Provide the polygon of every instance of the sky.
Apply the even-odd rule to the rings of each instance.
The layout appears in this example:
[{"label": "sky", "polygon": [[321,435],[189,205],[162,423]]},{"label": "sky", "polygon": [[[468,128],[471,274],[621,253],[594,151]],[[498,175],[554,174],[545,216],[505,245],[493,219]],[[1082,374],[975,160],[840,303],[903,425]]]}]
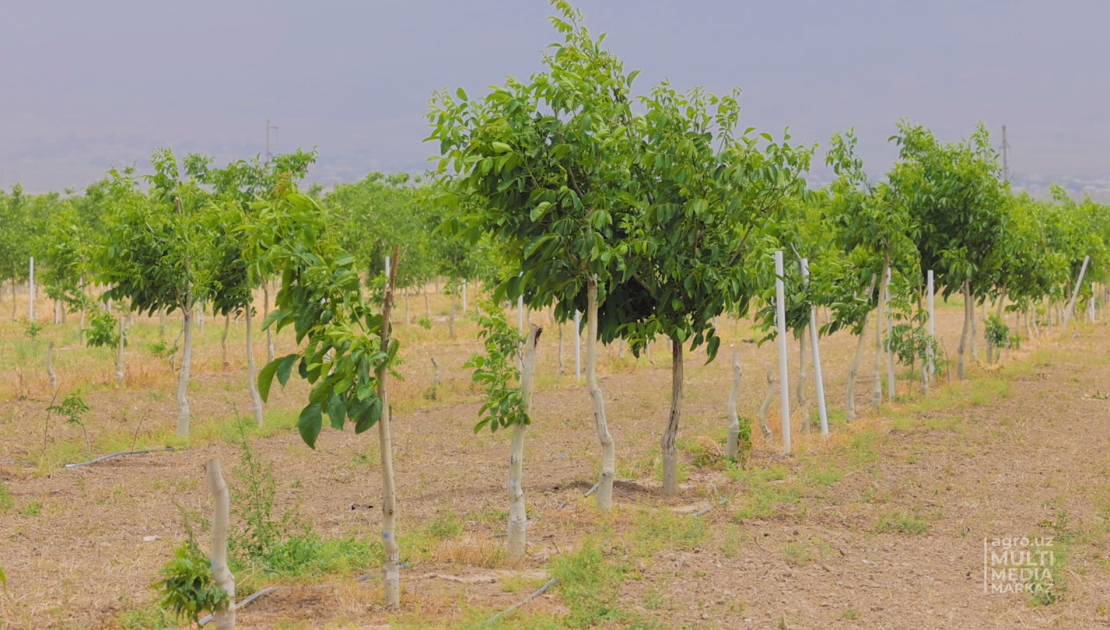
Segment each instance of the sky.
[{"label": "sky", "polygon": [[[113,166],[145,164],[155,147],[208,154],[223,162],[264,153],[267,119],[278,128],[272,134],[274,152],[317,148],[321,156],[309,179],[325,184],[358,180],[371,170],[422,172],[437,147],[425,142],[427,102],[434,89],[463,87],[472,97],[510,75],[523,78],[541,69],[542,49],[559,38],[546,19],[554,10],[541,0],[327,0],[311,3],[285,0],[171,3],[118,0],[0,1],[0,188],[19,182],[33,192],[85,186]],[[686,1],[638,0],[578,0],[587,26],[633,69],[641,70],[635,86],[644,91],[665,78],[681,90],[701,86],[718,93],[741,87],[742,124],[780,136],[787,126],[796,141],[826,145],[830,134],[854,126],[868,171],[880,177],[897,156],[888,140],[901,117],[926,125],[945,141],[966,137],[980,120],[996,135],[1007,125],[1011,169],[1019,179],[1068,178],[1110,186],[1110,80],[1110,3],[1104,0],[886,1],[872,0]],[[818,166],[812,178],[827,177]]]}]

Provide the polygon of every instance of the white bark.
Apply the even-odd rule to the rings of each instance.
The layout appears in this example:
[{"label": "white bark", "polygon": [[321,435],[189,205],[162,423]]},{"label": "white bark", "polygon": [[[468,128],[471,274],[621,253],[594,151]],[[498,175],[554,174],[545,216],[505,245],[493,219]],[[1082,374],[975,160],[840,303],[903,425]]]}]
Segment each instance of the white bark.
[{"label": "white bark", "polygon": [[[378,422],[379,432],[379,446],[383,484],[382,507],[383,515],[382,534],[385,557],[383,568],[384,601],[386,608],[395,609],[400,606],[400,553],[396,535],[396,486],[393,465],[390,425],[391,421],[391,409],[389,404],[387,382],[388,370],[383,364],[375,373],[378,383],[377,392],[382,405],[382,412]],[[381,340],[380,346],[382,352],[388,352],[391,335],[391,314],[393,303],[395,280],[395,273],[399,249],[395,246],[393,256],[395,263],[388,280],[386,291],[380,332]],[[425,284],[425,298],[427,289]]]},{"label": "white bark", "polygon": [[192,323],[192,313],[193,305],[189,304],[182,309],[184,338],[182,354],[182,360],[177,391],[177,399],[179,410],[177,429],[178,438],[187,439],[189,434],[190,412],[187,396],[187,391],[191,364],[193,328]]},{"label": "white bark", "polygon": [[29,283],[28,287],[29,305],[29,320],[34,323],[35,320],[34,306],[35,298],[35,275],[34,258],[30,256],[29,263]]},{"label": "white bark", "polygon": [[252,310],[250,305],[248,305],[245,312],[246,334],[247,372],[248,389],[251,401],[254,417],[257,425],[262,426],[264,422],[263,404],[259,393],[257,389],[256,376],[256,367],[253,349],[253,323]]},{"label": "white bark", "polygon": [[[807,377],[806,344],[807,331],[804,328],[799,336],[799,374],[796,386],[796,399],[799,407],[805,406],[807,402],[805,395],[805,384]],[[808,420],[806,420],[803,426],[808,427]]]},{"label": "white bark", "polygon": [[[271,327],[266,327],[267,349],[267,363],[274,361],[275,350]],[[269,279],[262,281],[263,295],[263,313],[264,319],[269,315]]]},{"label": "white bark", "polygon": [[1086,269],[1090,260],[1089,254],[1084,260],[1079,276],[1075,284],[1073,292],[1066,309],[1063,320],[1063,331],[1066,333],[1070,319],[1074,314],[1074,308],[1076,299],[1080,288],[1082,284]]},{"label": "white bark", "polygon": [[870,311],[864,314],[864,319],[858,339],[856,348],[849,374],[846,391],[846,406],[847,422],[855,421],[856,415],[855,398],[854,391],[867,339],[866,336],[867,325],[870,318]]},{"label": "white bark", "polygon": [[225,314],[225,326],[224,326],[221,338],[222,365],[225,370],[229,367],[227,347],[227,338],[231,319],[230,316],[230,312]]},{"label": "white bark", "polygon": [[214,501],[214,515],[212,523],[211,564],[216,584],[228,593],[229,598],[226,604],[213,612],[217,630],[233,630],[235,626],[235,579],[229,568],[227,556],[230,503],[229,491],[221,472],[220,460],[214,457],[205,464],[207,482]]},{"label": "white bark", "polygon": [[957,375],[961,380],[965,378],[965,371],[967,344],[972,322],[974,318],[974,313],[969,281],[965,281],[963,286],[964,308],[965,316],[958,349],[958,354]]},{"label": "white bark", "polygon": [[52,367],[52,357],[54,349],[54,343],[52,340],[48,345],[46,360],[46,369],[48,376],[52,395],[57,394],[57,377],[55,372]]},{"label": "white bark", "polygon": [[575,335],[575,377],[576,381],[581,380],[581,339],[580,312],[576,310],[574,313],[574,319],[573,319]]},{"label": "white bark", "polygon": [[786,308],[785,297],[783,254],[782,250],[777,250],[774,255],[775,259],[776,289],[776,316],[779,363],[780,398],[782,421],[782,438],[784,453],[791,453],[790,399],[787,354],[787,332],[785,312]]},{"label": "white bark", "polygon": [[558,336],[558,376],[561,377],[565,374],[564,349],[564,329],[563,322],[557,322]]},{"label": "white bark", "polygon": [[728,402],[727,411],[729,423],[726,447],[726,457],[733,459],[738,458],[738,442],[740,427],[737,406],[742,373],[738,349],[732,349],[732,385]]},{"label": "white bark", "polygon": [[[818,406],[819,418],[822,434],[827,437],[829,433],[828,428],[828,421],[819,344],[819,332],[816,306],[811,306],[810,320],[808,328],[810,332]],[[801,262],[803,278],[808,280],[809,274],[809,262],[804,258]],[[808,427],[809,421],[807,417],[806,426]]]},{"label": "white bark", "polygon": [[[935,295],[934,274],[934,270],[928,270],[927,275],[927,293],[928,315],[928,333],[931,340],[935,340]],[[934,350],[932,346],[928,347],[927,368],[928,378],[926,382],[926,386],[936,372]]]},{"label": "white bark", "polygon": [[895,363],[894,352],[892,344],[893,332],[893,309],[890,307],[891,301],[890,289],[892,272],[888,261],[886,266],[885,298],[886,302],[887,344],[886,352],[887,362],[888,392],[888,400],[893,403],[895,399],[896,388],[895,373]]},{"label": "white bark", "polygon": [[586,346],[586,383],[588,394],[591,400],[599,442],[602,449],[602,458],[596,495],[597,507],[605,512],[612,509],[613,482],[615,477],[615,445],[607,425],[603,395],[596,378],[598,323],[597,285],[598,279],[594,275],[588,280],[587,289],[588,304]]},{"label": "white bark", "polygon": [[[524,445],[528,424],[518,423],[513,426],[509,472],[507,487],[509,502],[507,545],[507,552],[510,557],[524,557],[526,548],[526,536],[527,520],[525,498],[522,484],[524,452]],[[521,376],[521,394],[524,413],[531,419],[534,387],[537,342],[542,329],[531,323],[529,334],[525,342],[523,364]]]},{"label": "white bark", "polygon": [[773,439],[773,435],[766,423],[766,417],[770,406],[773,400],[773,396],[775,391],[775,382],[772,369],[768,367],[766,376],[768,385],[767,393],[763,402],[760,407],[758,419],[760,427],[765,439],[769,441]]},{"label": "white bark", "polygon": [[118,335],[115,378],[117,383],[122,386],[124,382],[124,349],[126,334],[124,323],[124,315],[121,313],[118,319]]}]

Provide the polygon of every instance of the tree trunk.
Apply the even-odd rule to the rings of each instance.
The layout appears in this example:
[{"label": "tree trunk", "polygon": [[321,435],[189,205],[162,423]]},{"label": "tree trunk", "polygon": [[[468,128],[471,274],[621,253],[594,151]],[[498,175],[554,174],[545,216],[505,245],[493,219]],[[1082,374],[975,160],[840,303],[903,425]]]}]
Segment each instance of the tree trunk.
[{"label": "tree trunk", "polygon": [[57,378],[52,366],[52,356],[54,349],[54,341],[49,342],[46,358],[46,369],[49,380],[51,394],[56,396],[57,390]]},{"label": "tree trunk", "polygon": [[[507,545],[507,552],[510,557],[524,557],[526,548],[526,533],[527,521],[525,499],[522,483],[522,471],[524,455],[524,443],[528,424],[518,423],[513,426],[509,472],[507,487],[509,502]],[[526,415],[531,419],[535,374],[536,353],[538,338],[543,329],[531,323],[529,334],[525,342],[523,365],[520,384],[523,409]]]},{"label": "tree trunk", "polygon": [[14,276],[11,281],[12,312],[11,317],[13,321],[17,321],[16,289],[16,281]]},{"label": "tree trunk", "polygon": [[[796,399],[800,407],[806,405],[805,386],[807,369],[806,354],[806,341],[807,331],[803,326],[799,340],[799,348],[800,352],[799,357],[800,366],[799,371],[799,375],[796,387]],[[808,433],[808,419],[802,425]]]},{"label": "tree trunk", "polygon": [[895,366],[894,349],[892,344],[893,334],[893,310],[891,307],[891,299],[890,290],[892,269],[889,264],[889,255],[887,255],[885,263],[885,271],[886,283],[885,292],[887,336],[886,348],[888,388],[888,401],[893,403],[895,399],[896,389]]},{"label": "tree trunk", "polygon": [[961,334],[958,350],[957,376],[961,379],[965,378],[966,351],[968,339],[974,314],[969,281],[965,281],[963,286],[964,308],[965,319]]},{"label": "tree trunk", "polygon": [[80,318],[79,331],[85,331],[86,319],[85,301],[86,279],[83,271],[81,277],[80,290],[82,298],[80,308]]},{"label": "tree trunk", "polygon": [[411,319],[409,307],[409,298],[410,290],[407,288],[402,291],[404,310],[405,325],[411,325]]},{"label": "tree trunk", "polygon": [[124,315],[121,313],[118,319],[118,335],[115,378],[118,385],[122,386],[124,382],[124,352],[125,338]]},{"label": "tree trunk", "polygon": [[[615,446],[607,425],[603,395],[598,385],[596,376],[598,323],[598,306],[597,301],[598,279],[595,274],[589,278],[587,285],[588,308],[587,313],[586,354],[586,385],[592,404],[598,438],[602,448],[602,459],[596,495],[597,507],[605,512],[612,509],[613,482],[615,477]],[[671,441],[673,454],[673,435]]]},{"label": "tree trunk", "polygon": [[558,336],[558,376],[561,377],[565,374],[564,348],[564,329],[563,322],[557,322]]},{"label": "tree trunk", "polygon": [[872,376],[872,397],[871,406],[877,410],[881,405],[883,396],[883,388],[881,374],[881,367],[884,355],[883,342],[882,343],[883,315],[885,301],[884,297],[885,271],[881,282],[884,286],[880,286],[876,311],[875,353]]},{"label": "tree trunk", "polygon": [[181,368],[179,374],[179,381],[177,391],[177,399],[179,410],[177,432],[179,438],[187,439],[189,434],[190,412],[187,396],[187,390],[191,364],[193,328],[192,324],[193,304],[187,304],[182,310],[184,340],[183,344]]},{"label": "tree trunk", "polygon": [[[390,428],[391,416],[387,387],[388,367],[383,364],[375,372],[378,383],[377,392],[382,405],[382,412],[378,423],[379,429],[379,446],[383,483],[382,506],[383,515],[382,534],[385,557],[383,568],[384,599],[386,608],[395,609],[400,606],[400,553],[396,535],[396,487],[394,474]],[[399,265],[399,246],[395,245],[392,258],[393,264],[386,289],[380,333],[381,340],[380,347],[382,352],[388,353],[391,336],[391,316],[394,294],[396,270]]]},{"label": "tree trunk", "polygon": [[427,284],[425,282],[423,289],[424,300],[425,302],[426,316],[429,326],[431,325],[431,318],[430,301],[429,297]]},{"label": "tree trunk", "polygon": [[663,494],[668,495],[676,495],[678,475],[675,442],[681,416],[683,387],[683,344],[677,339],[671,338],[672,367],[672,391],[670,412],[667,426],[661,440],[661,447],[663,463]]},{"label": "tree trunk", "polygon": [[200,302],[197,306],[197,317],[199,328],[199,333],[202,337],[204,333],[205,323],[205,314],[206,306],[204,302]]},{"label": "tree trunk", "polygon": [[[275,350],[271,327],[266,327],[267,349],[267,363],[274,361]],[[269,279],[262,281],[263,295],[263,310],[264,320],[269,314],[269,304],[270,300],[269,293]]]},{"label": "tree trunk", "polygon": [[165,334],[165,308],[158,308],[159,324],[159,332],[160,338],[164,338]]},{"label": "tree trunk", "polygon": [[773,370],[769,367],[767,370],[767,381],[768,385],[767,394],[759,410],[759,424],[764,437],[768,441],[773,440],[773,435],[766,423],[766,417],[770,406],[773,400],[775,389],[775,382],[773,374]]},{"label": "tree trunk", "polygon": [[205,467],[208,484],[214,503],[214,516],[212,521],[211,562],[216,585],[226,591],[229,598],[226,604],[212,612],[217,630],[233,630],[235,626],[235,579],[228,566],[227,551],[229,523],[230,499],[228,487],[222,475],[219,458],[213,458],[206,463]]},{"label": "tree trunk", "polygon": [[450,307],[448,323],[449,323],[449,336],[451,340],[456,340],[455,327],[456,294],[453,290],[450,297]]},{"label": "tree trunk", "polygon": [[856,412],[854,392],[856,382],[866,344],[866,331],[868,322],[870,318],[870,312],[866,312],[864,316],[863,325],[860,332],[847,383],[846,396],[846,408],[847,422],[851,422],[855,420],[856,416]]},{"label": "tree trunk", "polygon": [[726,457],[733,459],[738,459],[738,443],[740,427],[737,405],[742,374],[742,370],[737,349],[732,350],[732,386],[728,402],[727,411],[729,423],[726,447]]},{"label": "tree trunk", "polygon": [[222,363],[223,369],[227,370],[229,366],[227,348],[227,339],[230,323],[230,312],[225,313],[225,324],[221,338]]},{"label": "tree trunk", "polygon": [[256,377],[256,367],[253,349],[253,335],[252,310],[251,305],[247,304],[245,316],[246,332],[247,374],[248,389],[252,405],[252,408],[257,426],[262,426],[264,422],[263,404],[257,388]]},{"label": "tree trunk", "polygon": [[[971,360],[978,364],[979,360],[977,344],[978,323],[974,313],[975,309],[974,301],[969,312],[971,317],[970,326],[970,337],[969,337]],[[972,295],[972,300],[975,300]]]}]

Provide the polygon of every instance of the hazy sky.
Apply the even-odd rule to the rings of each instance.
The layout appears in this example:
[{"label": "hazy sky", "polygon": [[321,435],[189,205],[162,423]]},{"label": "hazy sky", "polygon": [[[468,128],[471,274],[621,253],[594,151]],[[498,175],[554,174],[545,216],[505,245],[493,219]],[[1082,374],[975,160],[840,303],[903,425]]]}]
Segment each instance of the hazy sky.
[{"label": "hazy sky", "polygon": [[[357,179],[371,169],[422,170],[435,147],[424,143],[426,102],[433,89],[463,86],[472,96],[509,75],[524,77],[539,69],[540,50],[558,38],[545,19],[552,9],[540,0],[409,1],[196,1],[187,3],[63,0],[48,2],[0,1],[0,187],[20,181],[34,191],[85,185],[111,165],[145,162],[154,146],[209,153],[223,161],[264,152],[266,118],[277,126],[275,150],[318,147],[322,158],[312,177],[324,183]],[[886,141],[900,116],[928,125],[944,140],[966,136],[980,119],[997,135],[1003,123],[1008,126],[1012,169],[1020,174],[1094,178],[1110,175],[1110,2],[1100,0],[1020,1],[743,1],[579,0],[591,31],[608,33],[607,44],[632,69],[642,69],[636,85],[642,91],[665,77],[682,89],[700,85],[717,92],[742,87],[743,124],[778,135],[788,125],[797,140],[824,142],[833,131],[855,126],[869,171],[881,175],[896,153]]]}]

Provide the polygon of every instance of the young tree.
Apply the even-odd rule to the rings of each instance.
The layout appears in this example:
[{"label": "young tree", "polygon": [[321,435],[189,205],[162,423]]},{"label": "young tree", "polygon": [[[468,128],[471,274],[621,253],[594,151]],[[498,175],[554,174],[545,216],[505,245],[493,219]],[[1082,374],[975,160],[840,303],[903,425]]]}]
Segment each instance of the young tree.
[{"label": "young tree", "polygon": [[180,437],[188,438],[190,413],[187,395],[192,353],[192,319],[196,303],[208,293],[213,269],[214,245],[208,217],[210,210],[208,195],[200,189],[192,173],[202,158],[192,155],[184,158],[184,173],[171,151],[162,149],[155,152],[151,162],[156,174],[148,177],[150,192],[146,194],[139,190],[132,170],[110,170],[111,208],[102,245],[98,248],[96,264],[99,280],[110,287],[104,298],[118,301],[127,299],[134,310],[151,314],[162,309],[171,312],[181,310],[183,318],[183,348],[177,395],[179,410],[177,432]]},{"label": "young tree", "polygon": [[[875,311],[876,331],[872,405],[878,407],[882,400],[882,383],[880,368],[884,356],[888,356],[888,398],[893,401],[893,374],[889,349],[884,352],[882,328],[887,325],[889,280],[897,274],[914,275],[918,273],[918,253],[912,238],[917,226],[897,192],[885,183],[872,184],[863,169],[863,162],[856,152],[856,139],[852,129],[843,134],[837,133],[832,136],[826,162],[839,177],[830,187],[831,198],[827,218],[834,228],[839,248],[863,266],[862,274],[851,283],[852,290],[858,292],[866,283],[878,287]],[[849,317],[845,323],[862,334],[866,321],[866,313],[861,314],[857,306],[850,301],[842,301],[845,307],[840,314]],[[850,413],[854,416],[854,400],[851,400]],[[854,387],[854,373],[849,384]]]},{"label": "young tree", "polygon": [[0,191],[0,225],[5,226],[0,232],[0,278],[7,279],[10,283],[12,306],[12,321],[17,320],[16,299],[16,287],[18,283],[27,279],[29,270],[28,261],[31,254],[32,230],[29,206],[30,201],[21,186],[16,184],[10,194]]},{"label": "young tree", "polygon": [[[226,321],[233,313],[244,313],[246,326],[247,384],[255,421],[260,427],[264,421],[263,404],[256,386],[256,371],[254,358],[253,321],[254,288],[267,285],[260,261],[252,257],[243,227],[253,214],[252,203],[273,199],[292,183],[301,180],[315,159],[315,153],[297,152],[276,156],[265,164],[257,158],[233,162],[224,168],[212,168],[210,159],[195,165],[198,180],[213,187],[216,200],[211,206],[209,226],[215,240],[210,294],[214,313],[223,315]],[[268,346],[272,346],[272,332],[267,328]],[[264,299],[268,304],[268,294],[264,291]]]},{"label": "young tree", "polygon": [[960,378],[965,378],[965,357],[976,300],[984,297],[990,289],[999,262],[998,245],[1004,236],[1001,231],[1005,200],[1000,168],[986,128],[980,123],[969,140],[947,144],[938,143],[931,131],[903,120],[898,126],[899,133],[892,138],[900,148],[900,158],[889,175],[890,183],[907,209],[914,225],[913,235],[920,257],[921,270],[932,270],[945,298],[958,290],[964,292],[965,320],[960,342],[957,373]]},{"label": "young tree", "polygon": [[380,313],[363,293],[355,258],[343,250],[334,239],[327,213],[318,200],[290,189],[274,201],[256,204],[257,213],[245,229],[252,257],[261,261],[262,269],[281,274],[282,282],[275,306],[262,327],[293,325],[298,345],[305,341],[303,348],[271,362],[260,371],[257,383],[263,400],[267,400],[274,377],[284,386],[294,369],[313,386],[297,423],[304,442],[314,449],[323,427],[323,415],[327,415],[333,428],[342,430],[348,420],[359,434],[378,424],[383,484],[383,544],[386,552],[383,570],[386,607],[397,607],[400,599],[399,554],[396,532],[396,506],[387,387],[387,373],[400,345],[390,334],[391,314],[398,262],[398,248],[393,251],[391,273],[386,285]]},{"label": "young tree", "polygon": [[[492,301],[485,304],[484,313],[478,317],[482,330],[478,333],[485,343],[486,355],[474,354],[463,367],[474,370],[472,380],[486,390],[486,401],[479,410],[480,419],[475,428],[476,433],[488,427],[492,433],[499,429],[512,427],[512,436],[509,473],[507,487],[509,502],[507,545],[509,556],[520,557],[525,553],[527,519],[523,487],[524,442],[527,429],[531,422],[531,405],[534,386],[537,341],[542,329],[532,323],[528,337],[523,337],[509,325],[501,308]],[[518,357],[522,367],[516,368]]]},{"label": "young tree", "polygon": [[805,183],[800,175],[808,169],[811,149],[789,145],[789,135],[779,144],[766,134],[760,134],[767,144],[760,146],[758,137],[734,133],[740,110],[734,94],[718,98],[698,89],[682,95],[664,83],[641,101],[647,111],[637,125],[638,143],[630,196],[636,203],[622,220],[630,234],[623,278],[627,280],[628,296],[622,307],[634,309],[633,322],[621,328],[635,353],[658,334],[670,338],[672,350],[672,396],[667,425],[662,437],[664,493],[673,494],[677,489],[676,437],[681,416],[683,383],[683,345],[691,341],[694,349],[706,342],[709,361],[715,357],[720,343],[713,321],[728,309],[743,315],[758,289],[754,262],[766,252],[749,250],[748,239],[752,232],[778,213],[785,199],[804,195]]},{"label": "young tree", "polygon": [[445,176],[450,165],[454,174],[446,199],[452,207],[443,230],[460,235],[477,247],[486,234],[510,265],[498,279],[494,300],[523,298],[533,309],[554,305],[556,321],[568,321],[576,310],[587,313],[587,384],[602,452],[597,495],[598,507],[611,509],[616,450],[606,421],[603,396],[596,380],[596,344],[599,336],[609,341],[615,338],[628,313],[618,274],[629,246],[619,244],[627,235],[617,218],[629,180],[632,117],[628,95],[635,73],[625,74],[619,59],[601,47],[601,37],[595,40],[580,23],[581,15],[564,2],[556,2],[559,15],[550,19],[565,39],[544,57],[545,71],[532,76],[527,84],[511,79],[483,99],[469,99],[464,91],[436,94],[429,119],[433,127],[431,138],[440,141],[439,173]]}]

